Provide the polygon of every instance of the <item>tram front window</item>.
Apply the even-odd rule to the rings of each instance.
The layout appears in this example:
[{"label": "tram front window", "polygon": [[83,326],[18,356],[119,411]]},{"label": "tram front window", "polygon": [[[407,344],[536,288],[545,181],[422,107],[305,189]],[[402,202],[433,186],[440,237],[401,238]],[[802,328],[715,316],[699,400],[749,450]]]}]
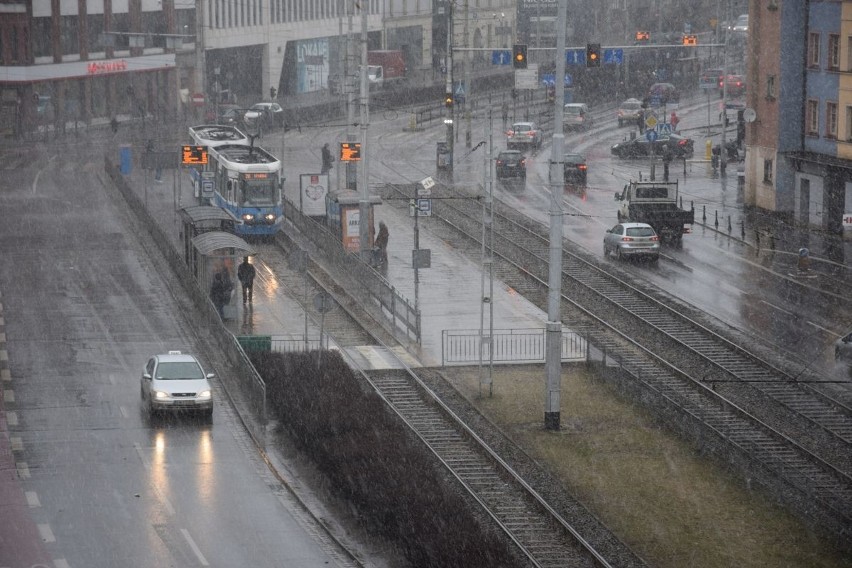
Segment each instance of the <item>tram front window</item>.
[{"label": "tram front window", "polygon": [[275,206],[278,202],[278,189],[276,183],[272,180],[244,181],[242,185],[243,203],[244,206],[264,207]]}]

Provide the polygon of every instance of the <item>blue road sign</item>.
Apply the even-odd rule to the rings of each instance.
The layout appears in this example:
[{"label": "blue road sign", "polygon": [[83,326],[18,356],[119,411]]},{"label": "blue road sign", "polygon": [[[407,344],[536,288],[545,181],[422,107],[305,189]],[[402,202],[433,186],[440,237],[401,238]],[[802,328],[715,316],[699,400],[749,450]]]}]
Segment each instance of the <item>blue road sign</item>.
[{"label": "blue road sign", "polygon": [[621,65],[623,62],[623,49],[617,49],[610,48],[604,49],[603,58],[603,64],[610,64]]},{"label": "blue road sign", "polygon": [[657,140],[658,136],[657,132],[652,129],[650,129],[646,131],[645,135],[646,139],[650,142],[653,142]]},{"label": "blue road sign", "polygon": [[[544,86],[550,87],[555,86],[555,73],[549,73],[547,74],[541,74],[541,81]],[[568,88],[572,86],[573,84],[572,76],[566,72],[564,80],[564,87]]]},{"label": "blue road sign", "polygon": [[463,96],[465,95],[464,84],[462,83],[458,83],[455,88],[454,93],[456,96]]},{"label": "blue road sign", "polygon": [[578,65],[584,65],[586,61],[586,55],[585,50],[579,49],[573,50],[566,50],[566,64],[571,65],[577,64]]},{"label": "blue road sign", "polygon": [[657,128],[658,133],[662,135],[666,135],[671,134],[672,128],[671,124],[667,123],[660,123],[661,124],[658,124],[656,130]]},{"label": "blue road sign", "polygon": [[493,65],[507,65],[511,64],[511,50],[492,50],[492,56],[491,60]]},{"label": "blue road sign", "polygon": [[661,99],[659,96],[655,95],[650,97],[649,102],[650,106],[655,107],[657,107],[661,105]]}]

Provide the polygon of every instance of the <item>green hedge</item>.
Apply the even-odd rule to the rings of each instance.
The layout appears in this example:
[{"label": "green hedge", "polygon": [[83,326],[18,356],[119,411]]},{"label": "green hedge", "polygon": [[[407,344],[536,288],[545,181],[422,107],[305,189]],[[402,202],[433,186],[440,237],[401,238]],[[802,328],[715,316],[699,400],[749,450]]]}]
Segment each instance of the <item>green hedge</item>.
[{"label": "green hedge", "polygon": [[249,352],[252,362],[267,384],[269,411],[287,430],[301,451],[310,457],[318,469],[326,476],[337,495],[349,502],[373,533],[397,544],[398,550],[413,566],[443,568],[458,566],[468,568],[495,568],[525,565],[524,560],[495,527],[473,511],[463,489],[446,472],[424,445],[365,383],[360,382],[337,352],[323,352],[322,367],[317,370],[317,353],[291,353]]}]

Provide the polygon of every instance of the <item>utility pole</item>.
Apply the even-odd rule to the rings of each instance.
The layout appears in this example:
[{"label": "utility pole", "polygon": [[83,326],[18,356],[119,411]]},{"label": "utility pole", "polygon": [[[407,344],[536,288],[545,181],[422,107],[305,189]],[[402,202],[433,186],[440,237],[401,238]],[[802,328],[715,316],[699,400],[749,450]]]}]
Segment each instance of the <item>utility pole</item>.
[{"label": "utility pole", "polygon": [[566,61],[565,50],[565,34],[567,15],[567,0],[559,0],[556,27],[556,54],[554,116],[554,129],[549,175],[551,198],[550,202],[548,320],[546,326],[545,361],[546,387],[545,428],[549,430],[560,430],[561,389],[561,346],[562,342],[561,297],[563,221],[562,199],[564,188],[564,144],[563,121],[564,82]]},{"label": "utility pole", "polygon": [[462,89],[464,100],[465,132],[465,144],[466,148],[470,149],[472,144],[471,121],[471,110],[470,106],[472,99],[470,90],[471,72],[471,54],[469,50],[469,0],[464,0],[464,34],[463,45],[465,49],[464,59]]},{"label": "utility pole", "polygon": [[[725,35],[723,51],[723,65],[722,108],[722,116],[720,154],[720,174],[724,176],[727,164],[726,137],[727,109],[727,95],[728,61],[728,24],[725,27]],[[726,19],[730,22],[730,1],[726,6]]]},{"label": "utility pole", "polygon": [[[444,95],[454,101],[453,82],[453,20],[454,16],[453,9],[453,5],[451,1],[446,1],[447,23],[446,69],[446,95]],[[453,137],[454,133],[453,118],[453,110],[456,104],[446,105],[447,113],[447,118],[445,119],[446,129],[446,146],[449,156],[449,161],[448,168],[452,170],[454,161],[453,154],[454,146]]]},{"label": "utility pole", "polygon": [[[347,34],[346,38],[343,85],[347,102],[347,141],[353,143],[357,141],[357,137],[354,126],[355,120],[355,93],[353,77],[355,68],[352,64],[354,58],[353,47],[353,2],[346,0],[341,0],[345,7],[347,19]],[[357,189],[357,161],[346,161],[344,188]]]},{"label": "utility pole", "polygon": [[[483,205],[482,240],[481,300],[480,317],[480,335],[479,358],[480,380],[480,397],[486,388],[489,398],[493,393],[493,357],[494,335],[493,250],[493,184],[492,180],[493,160],[493,118],[491,105],[489,105],[487,127],[486,131],[488,143],[488,147],[485,160],[485,193]],[[488,310],[489,331],[486,337],[484,329],[485,309],[487,304]],[[487,345],[488,351],[488,364],[486,373],[483,365],[483,350]],[[486,293],[486,270],[488,289]]]},{"label": "utility pole", "polygon": [[195,68],[194,79],[196,88],[196,92],[206,94],[206,87],[205,78],[206,72],[205,67],[206,63],[204,51],[204,17],[205,13],[204,8],[205,0],[197,0],[195,13],[196,17],[195,63]]},{"label": "utility pole", "polygon": [[369,242],[369,210],[370,206],[368,176],[368,163],[367,144],[369,113],[368,102],[369,92],[367,74],[368,50],[368,20],[369,0],[361,2],[361,59],[360,78],[361,90],[360,119],[362,164],[360,170],[359,231],[360,229],[360,247],[361,259],[365,262],[369,262],[370,249]]}]

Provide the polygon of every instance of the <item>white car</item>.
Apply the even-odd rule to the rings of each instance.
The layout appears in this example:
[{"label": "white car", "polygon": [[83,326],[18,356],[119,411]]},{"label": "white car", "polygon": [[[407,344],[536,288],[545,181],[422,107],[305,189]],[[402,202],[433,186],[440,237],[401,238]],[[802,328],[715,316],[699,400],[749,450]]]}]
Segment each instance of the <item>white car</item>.
[{"label": "white car", "polygon": [[603,242],[603,249],[605,258],[613,251],[619,259],[626,257],[646,257],[655,262],[659,259],[660,249],[660,241],[658,236],[650,225],[642,223],[623,222],[606,231]]},{"label": "white car", "polygon": [[593,120],[587,105],[583,103],[569,103],[564,105],[563,112],[563,126],[566,130],[574,128],[589,130],[593,125]]},{"label": "white car", "polygon": [[264,128],[283,127],[285,122],[285,113],[283,108],[276,102],[262,102],[254,104],[245,114],[244,117],[245,123],[254,126],[261,126]]},{"label": "white car", "polygon": [[512,125],[511,129],[507,133],[507,149],[521,148],[526,147],[531,148],[534,150],[541,147],[543,138],[541,131],[534,122],[517,122]]},{"label": "white car", "polygon": [[168,353],[152,356],[144,367],[141,379],[141,398],[149,417],[160,411],[198,411],[208,418],[212,416],[213,408],[212,388],[210,382],[215,374],[205,372],[195,357],[178,351],[169,351]]},{"label": "white car", "polygon": [[749,18],[748,14],[743,14],[738,17],[732,29],[733,32],[747,33],[748,29],[748,24]]}]

